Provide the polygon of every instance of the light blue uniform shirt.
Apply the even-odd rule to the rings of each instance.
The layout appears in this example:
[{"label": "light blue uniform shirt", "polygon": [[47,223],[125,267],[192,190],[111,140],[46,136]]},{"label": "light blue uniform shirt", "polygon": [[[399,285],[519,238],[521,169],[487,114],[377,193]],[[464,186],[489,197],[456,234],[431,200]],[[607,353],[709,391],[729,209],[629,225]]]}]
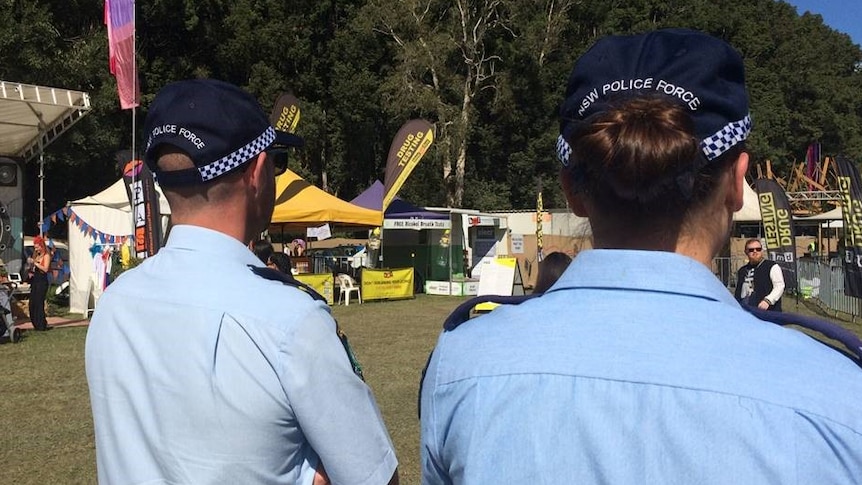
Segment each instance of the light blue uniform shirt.
[{"label": "light blue uniform shirt", "polygon": [[441,335],[428,367],[421,395],[421,452],[424,484],[843,484],[862,483],[862,370],[851,360],[800,332],[757,320],[744,311],[708,268],[688,258],[667,252],[593,250],[580,253],[555,285],[544,295],[516,306],[503,306]]},{"label": "light blue uniform shirt", "polygon": [[167,246],[140,266],[121,275],[101,297],[87,333],[86,368],[94,418],[99,482],[106,484],[277,484],[310,483],[320,456],[334,484],[387,484],[397,465],[392,445],[370,389],[354,374],[327,307],[294,288],[254,275],[247,265],[261,266],[260,262],[241,242],[220,233],[193,226],[173,227]]}]

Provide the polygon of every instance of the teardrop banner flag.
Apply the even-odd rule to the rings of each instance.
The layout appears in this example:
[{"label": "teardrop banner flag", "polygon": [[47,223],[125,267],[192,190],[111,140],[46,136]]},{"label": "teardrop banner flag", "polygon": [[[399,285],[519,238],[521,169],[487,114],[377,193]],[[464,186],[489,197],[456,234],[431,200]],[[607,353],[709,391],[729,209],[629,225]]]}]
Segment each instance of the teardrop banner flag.
[{"label": "teardrop banner flag", "polygon": [[269,120],[276,130],[290,133],[294,133],[300,119],[300,112],[299,103],[296,97],[291,94],[285,93],[279,97],[274,106]]},{"label": "teardrop banner flag", "polygon": [[160,219],[159,197],[151,171],[140,159],[122,161],[123,156],[118,153],[118,161],[121,161],[123,170],[123,178],[132,209],[134,229],[134,253],[137,258],[143,258],[155,255],[161,247],[162,239]]},{"label": "teardrop banner flag", "polygon": [[384,213],[410,174],[419,162],[433,142],[434,138],[433,126],[427,121],[420,119],[415,119],[407,122],[399,129],[391,145],[387,160],[384,182],[384,195],[381,209]]},{"label": "teardrop banner flag", "polygon": [[761,214],[768,258],[776,262],[782,268],[785,284],[785,290],[796,290],[797,284],[796,250],[794,226],[790,205],[783,188],[773,179],[758,179],[755,183]]},{"label": "teardrop banner flag", "polygon": [[836,166],[838,177],[838,184],[841,195],[844,230],[843,246],[844,286],[844,293],[849,296],[862,297],[862,181],[856,165],[849,159],[840,155],[836,160]]}]

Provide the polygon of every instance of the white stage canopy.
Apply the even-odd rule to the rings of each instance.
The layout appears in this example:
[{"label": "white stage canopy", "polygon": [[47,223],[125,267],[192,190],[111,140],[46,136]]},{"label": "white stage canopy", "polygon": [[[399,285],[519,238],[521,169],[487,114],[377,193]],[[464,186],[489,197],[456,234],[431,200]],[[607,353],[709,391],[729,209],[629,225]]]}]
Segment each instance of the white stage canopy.
[{"label": "white stage canopy", "polygon": [[22,159],[28,161],[39,155],[43,149],[57,138],[67,129],[90,111],[90,101],[88,93],[59,88],[47,87],[4,81],[0,81],[0,156]]}]

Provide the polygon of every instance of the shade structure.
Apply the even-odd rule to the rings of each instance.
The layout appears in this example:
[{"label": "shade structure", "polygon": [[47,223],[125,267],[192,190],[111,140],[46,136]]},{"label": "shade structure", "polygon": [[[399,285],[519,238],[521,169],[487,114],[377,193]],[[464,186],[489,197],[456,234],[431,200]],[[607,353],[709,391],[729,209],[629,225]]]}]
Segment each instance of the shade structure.
[{"label": "shade structure", "polygon": [[40,86],[4,81],[0,81],[0,156],[19,158],[27,161],[35,157],[61,134],[90,111],[90,99],[87,93],[66,89]]},{"label": "shade structure", "polygon": [[335,226],[362,228],[378,227],[382,225],[382,212],[361,207],[340,199],[318,188],[305,180],[291,170],[287,171],[276,179],[276,204],[271,221],[272,225],[296,229],[318,226],[328,223]]},{"label": "shade structure", "polygon": [[[384,219],[422,219],[449,220],[449,213],[427,211],[406,201],[396,196],[385,210]],[[372,185],[351,201],[351,203],[366,208],[380,210],[382,207],[384,192],[384,184],[377,179]]]}]

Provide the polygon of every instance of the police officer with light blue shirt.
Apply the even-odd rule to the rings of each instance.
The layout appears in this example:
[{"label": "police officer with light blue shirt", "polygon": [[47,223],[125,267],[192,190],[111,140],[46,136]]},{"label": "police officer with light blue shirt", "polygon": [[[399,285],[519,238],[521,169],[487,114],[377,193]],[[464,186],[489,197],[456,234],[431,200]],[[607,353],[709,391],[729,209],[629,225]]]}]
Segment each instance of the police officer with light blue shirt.
[{"label": "police officer with light blue shirt", "polygon": [[300,138],[274,130],[254,97],[236,87],[213,79],[172,83],[157,93],[146,119],[147,146],[145,159],[160,184],[171,207],[174,226],[164,249],[117,279],[103,295],[91,321],[86,344],[86,367],[95,426],[98,475],[100,483],[245,484],[375,484],[398,483],[394,450],[371,391],[354,372],[327,305],[301,289],[289,276],[273,276],[246,246],[269,224],[275,200],[275,176],[286,169],[285,149],[302,144]]},{"label": "police officer with light blue shirt", "polygon": [[558,142],[562,184],[573,212],[590,219],[596,249],[580,252],[557,282],[542,295],[464,322],[450,318],[438,341],[423,377],[420,401],[423,484],[573,483],[584,484],[732,484],[789,483],[862,484],[862,375],[859,338],[847,339],[856,355],[843,355],[802,333],[758,319],[743,309],[711,271],[712,258],[727,242],[734,212],[741,208],[748,161],[743,145],[751,129],[742,58],[725,42],[695,31],[677,29],[602,38],[575,63],[561,110],[561,135]]}]

